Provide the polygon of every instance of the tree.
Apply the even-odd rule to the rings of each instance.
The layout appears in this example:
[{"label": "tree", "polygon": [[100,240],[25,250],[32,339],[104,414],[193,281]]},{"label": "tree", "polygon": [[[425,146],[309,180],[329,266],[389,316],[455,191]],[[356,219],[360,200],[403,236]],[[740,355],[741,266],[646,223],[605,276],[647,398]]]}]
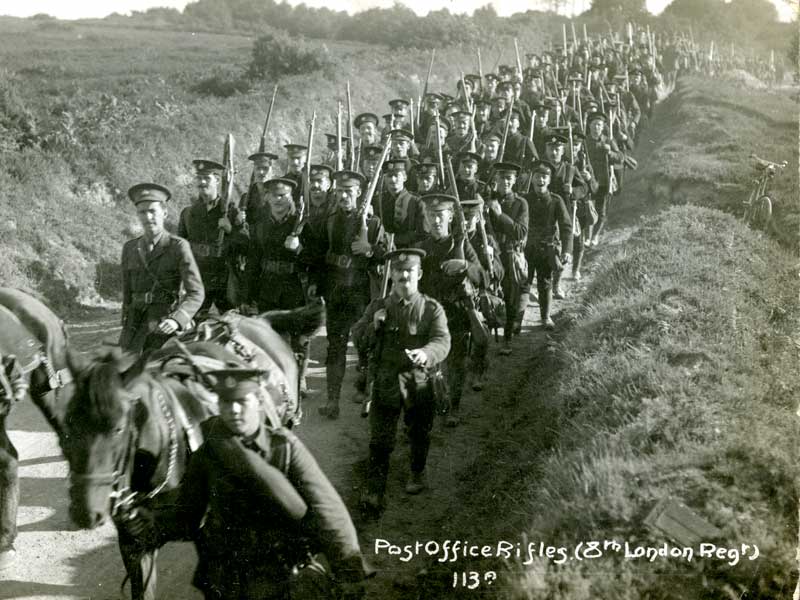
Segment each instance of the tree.
[{"label": "tree", "polygon": [[591,8],[589,12],[596,16],[604,18],[613,24],[617,25],[629,21],[640,19],[648,14],[645,0],[592,0]]},{"label": "tree", "polygon": [[711,23],[715,22],[720,16],[725,8],[722,0],[673,0],[664,10],[663,15],[698,22]]}]

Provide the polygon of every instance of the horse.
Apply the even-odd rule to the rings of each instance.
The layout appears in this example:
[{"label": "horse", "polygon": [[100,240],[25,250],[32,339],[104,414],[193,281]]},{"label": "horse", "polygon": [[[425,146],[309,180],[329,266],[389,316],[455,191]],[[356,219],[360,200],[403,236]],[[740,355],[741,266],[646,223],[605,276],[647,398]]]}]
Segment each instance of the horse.
[{"label": "horse", "polygon": [[[0,357],[3,363],[0,367],[0,379],[9,379],[6,370],[11,364],[28,388],[27,394],[43,414],[50,425],[60,437],[65,410],[74,390],[74,386],[67,359],[68,349],[66,332],[62,321],[42,302],[27,292],[11,288],[0,287]],[[15,556],[14,543],[17,532],[16,522],[19,498],[18,453],[7,434],[6,421],[14,402],[9,393],[11,386],[6,381],[0,388],[0,570],[10,566]]]},{"label": "horse", "polygon": [[[202,422],[217,411],[214,402],[198,383],[207,361],[217,361],[217,367],[258,366],[267,370],[266,389],[277,408],[270,424],[277,426],[299,418],[298,367],[292,350],[281,334],[311,334],[320,326],[324,313],[318,306],[266,314],[259,317],[233,316],[237,336],[219,336],[230,316],[199,326],[192,337],[165,346],[148,357],[138,358],[114,351],[88,361],[69,353],[70,368],[75,375],[76,390],[68,406],[64,421],[64,449],[70,464],[70,516],[80,528],[94,528],[110,517],[117,525],[134,506],[143,505],[151,507],[174,501],[190,455],[201,443]],[[156,549],[142,546],[118,527],[120,552],[131,584],[132,598],[149,600],[155,597],[156,577]]]}]

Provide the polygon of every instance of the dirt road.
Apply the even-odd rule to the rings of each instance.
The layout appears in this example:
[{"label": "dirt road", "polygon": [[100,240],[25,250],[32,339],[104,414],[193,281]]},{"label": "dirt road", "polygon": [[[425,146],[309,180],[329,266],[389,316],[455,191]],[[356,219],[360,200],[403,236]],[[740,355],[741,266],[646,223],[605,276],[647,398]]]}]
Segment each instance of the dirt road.
[{"label": "dirt road", "polygon": [[[447,524],[458,506],[459,475],[469,468],[480,446],[480,440],[497,433],[481,416],[481,404],[513,394],[527,374],[525,364],[547,339],[538,324],[538,306],[529,306],[523,335],[515,341],[512,357],[497,357],[498,344],[491,345],[491,367],[486,388],[481,394],[468,389],[462,403],[463,423],[455,429],[446,429],[438,419],[434,428],[428,471],[430,490],[413,498],[402,493],[408,471],[408,450],[400,438],[393,458],[388,489],[388,510],[378,522],[362,522],[356,510],[368,444],[367,422],[359,417],[360,405],[350,401],[355,368],[349,368],[343,389],[342,414],[338,421],[328,421],[317,415],[317,407],[325,401],[324,361],[326,344],[324,334],[314,338],[309,383],[313,393],[305,404],[305,420],[297,433],[309,446],[354,513],[365,553],[381,574],[368,585],[369,598],[418,598],[417,575],[421,565],[374,552],[375,539],[385,539],[397,544],[448,537]],[[109,524],[92,531],[76,531],[68,518],[67,480],[68,468],[54,435],[31,402],[15,406],[10,422],[10,434],[20,454],[21,500],[19,514],[18,560],[14,566],[0,575],[0,600],[15,598],[44,600],[59,599],[83,599],[102,600],[119,598],[124,571],[118,553],[114,528]],[[169,544],[159,552],[158,597],[165,599],[190,599],[202,597],[190,584],[196,556],[191,544]],[[82,350],[96,349],[103,340],[115,340],[118,334],[118,313],[106,311],[93,313],[69,326],[71,341]],[[556,321],[564,308],[568,312],[577,292],[591,279],[592,261],[588,261],[583,282],[575,287],[570,279],[563,281],[572,298],[555,304]],[[356,359],[351,347],[347,366],[354,366]]]}]

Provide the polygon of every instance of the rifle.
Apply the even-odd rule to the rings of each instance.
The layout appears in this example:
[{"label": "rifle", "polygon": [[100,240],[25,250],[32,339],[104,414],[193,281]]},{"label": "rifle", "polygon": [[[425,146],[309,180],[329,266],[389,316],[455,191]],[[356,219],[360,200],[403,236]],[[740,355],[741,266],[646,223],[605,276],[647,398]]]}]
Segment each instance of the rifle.
[{"label": "rifle", "polygon": [[483,70],[482,65],[480,48],[478,46],[477,51],[478,73],[480,77],[481,81],[481,97],[483,94]]},{"label": "rifle", "polygon": [[414,109],[414,100],[412,96],[409,103],[410,105],[409,109],[410,117],[409,121],[410,127],[410,131],[412,135],[412,143],[415,138],[416,134],[415,128]]},{"label": "rifle", "polygon": [[347,108],[349,144],[350,152],[349,160],[350,164],[350,170],[355,172],[355,159],[354,136],[353,125],[352,106],[349,80],[346,84],[346,90]]},{"label": "rifle", "polygon": [[[372,394],[375,377],[374,369],[375,370],[382,354],[385,328],[385,322],[375,332],[376,337],[375,342],[369,354],[368,365],[368,369],[370,373],[368,377],[369,383],[367,392],[362,402],[360,416],[367,419],[370,411],[372,400]],[[384,265],[380,297],[385,299],[388,295],[391,269],[391,260],[387,260]],[[388,233],[388,250],[392,252],[394,244],[394,233]]]},{"label": "rifle", "polygon": [[[227,216],[230,204],[235,192],[234,182],[235,174],[233,159],[235,147],[235,142],[232,134],[228,133],[224,144],[223,159],[224,170],[222,176],[222,185],[221,206],[223,216]],[[224,228],[220,227],[218,235],[216,253],[218,258],[223,256],[223,246],[225,234]]]},{"label": "rifle", "polygon": [[[264,153],[266,150],[266,137],[275,101],[278,88],[277,83],[274,87],[272,96],[265,120],[262,131],[258,148],[258,153]],[[254,166],[251,176],[248,188],[248,194],[255,181],[256,167]]]},{"label": "rifle", "polygon": [[[572,127],[571,121],[568,121],[569,148],[570,150],[570,161],[571,181],[574,177],[575,169],[575,160]],[[575,235],[577,211],[577,200],[573,200],[572,221],[573,235]]]},{"label": "rifle", "polygon": [[514,104],[514,97],[512,96],[508,110],[504,127],[504,131],[500,149],[498,154],[498,158],[496,162],[502,162],[504,157],[505,147],[507,141],[510,124],[511,117]]},{"label": "rifle", "polygon": [[377,166],[375,174],[370,182],[366,193],[364,194],[362,204],[358,207],[356,215],[361,222],[361,228],[358,234],[362,239],[367,240],[367,226],[366,222],[367,210],[371,203],[379,182],[382,178],[382,171],[383,165],[389,153],[391,146],[391,137],[388,137],[385,143],[381,157]]},{"label": "rifle", "polygon": [[[337,147],[336,170],[340,172],[343,168],[342,141],[342,125],[341,121],[342,113],[342,105],[341,101],[337,101]],[[308,162],[310,162],[310,156],[309,154]]]},{"label": "rifle", "polygon": [[518,45],[517,38],[514,38],[514,42],[515,54],[517,66],[519,72],[519,76],[522,80],[523,76],[523,72],[519,49]]},{"label": "rifle", "polygon": [[296,237],[300,235],[305,223],[305,215],[307,207],[310,206],[310,180],[312,148],[316,117],[316,111],[314,111],[310,122],[307,143],[307,158],[303,175],[303,194],[298,209],[297,219],[291,235]]},{"label": "rifle", "polygon": [[434,124],[435,128],[434,132],[437,152],[437,156],[439,167],[439,181],[444,182],[445,178],[443,154],[442,143],[440,133],[440,117],[438,109],[435,113],[435,120]]},{"label": "rifle", "polygon": [[460,78],[463,95],[464,93],[465,109],[468,112],[472,112],[472,104],[471,97],[467,93],[463,70],[460,73]]},{"label": "rifle", "polygon": [[[572,42],[573,53],[576,53],[577,51],[578,46],[576,32],[574,22],[574,20],[571,20],[571,24]],[[574,56],[573,59],[572,64],[574,64]]]},{"label": "rifle", "polygon": [[[430,77],[431,77],[432,71],[435,55],[435,49],[436,48],[432,49],[431,57],[425,81],[423,91],[422,100],[424,100],[428,93]],[[420,112],[418,127],[421,127],[421,110]],[[420,110],[421,108],[421,101],[420,103]]]}]

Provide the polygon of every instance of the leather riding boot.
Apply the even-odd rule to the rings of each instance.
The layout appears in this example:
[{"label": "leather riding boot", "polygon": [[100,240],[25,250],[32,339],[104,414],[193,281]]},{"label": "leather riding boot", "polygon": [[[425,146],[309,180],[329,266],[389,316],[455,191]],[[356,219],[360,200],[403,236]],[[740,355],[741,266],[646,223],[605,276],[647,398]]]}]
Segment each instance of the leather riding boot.
[{"label": "leather riding boot", "polygon": [[550,316],[550,309],[552,290],[548,288],[545,292],[540,292],[540,315],[542,324],[546,330],[550,330],[554,328],[554,324]]}]

